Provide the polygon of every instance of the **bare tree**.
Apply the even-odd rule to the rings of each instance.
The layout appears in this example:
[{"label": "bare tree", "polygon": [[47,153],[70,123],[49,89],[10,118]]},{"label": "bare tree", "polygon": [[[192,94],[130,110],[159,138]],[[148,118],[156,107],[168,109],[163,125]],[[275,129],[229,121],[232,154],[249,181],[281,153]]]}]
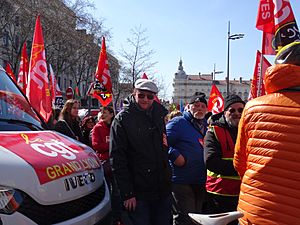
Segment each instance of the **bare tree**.
[{"label": "bare tree", "polygon": [[153,68],[157,63],[152,61],[152,57],[155,53],[153,49],[147,50],[147,48],[150,44],[148,38],[146,34],[147,29],[143,29],[141,25],[132,29],[131,30],[131,37],[126,39],[129,45],[128,49],[122,49],[120,54],[123,60],[123,62],[121,82],[131,83],[133,88],[134,83],[138,77],[140,77],[142,73],[146,72]]},{"label": "bare tree", "polygon": [[[100,41],[101,36],[105,36],[108,41],[110,37],[110,32],[104,28],[103,19],[96,19],[88,12],[94,5],[88,0],[41,0],[37,1],[25,0],[16,0],[12,1],[6,0],[0,0],[0,39],[7,41],[0,45],[0,61],[9,61],[13,68],[14,72],[18,71],[20,57],[22,45],[26,40],[29,53],[31,47],[36,15],[41,15],[41,19],[46,52],[47,62],[51,64],[56,76],[69,79],[77,86],[81,83],[84,92],[93,79],[96,68],[100,50]],[[116,72],[112,78],[117,80],[119,67],[117,62],[112,65],[111,69]]]}]

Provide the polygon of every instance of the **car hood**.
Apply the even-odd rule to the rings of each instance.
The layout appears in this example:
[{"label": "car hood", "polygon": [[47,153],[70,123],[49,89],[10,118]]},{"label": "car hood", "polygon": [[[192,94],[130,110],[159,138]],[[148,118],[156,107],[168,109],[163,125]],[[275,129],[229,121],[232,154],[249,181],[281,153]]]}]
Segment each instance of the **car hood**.
[{"label": "car hood", "polygon": [[81,143],[59,133],[50,131],[39,131],[35,132],[0,132],[1,139],[0,142],[0,186],[4,186],[21,190],[41,204],[56,204],[67,201],[76,199],[94,191],[103,184],[103,172],[100,161],[94,151],[89,147]]}]

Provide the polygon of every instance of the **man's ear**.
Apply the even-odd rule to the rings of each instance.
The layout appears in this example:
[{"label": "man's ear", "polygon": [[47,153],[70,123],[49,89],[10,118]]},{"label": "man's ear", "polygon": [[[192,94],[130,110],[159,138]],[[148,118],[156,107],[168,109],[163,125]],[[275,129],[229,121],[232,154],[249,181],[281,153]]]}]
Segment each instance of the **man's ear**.
[{"label": "man's ear", "polygon": [[185,111],[190,111],[192,104],[187,104],[185,108]]}]

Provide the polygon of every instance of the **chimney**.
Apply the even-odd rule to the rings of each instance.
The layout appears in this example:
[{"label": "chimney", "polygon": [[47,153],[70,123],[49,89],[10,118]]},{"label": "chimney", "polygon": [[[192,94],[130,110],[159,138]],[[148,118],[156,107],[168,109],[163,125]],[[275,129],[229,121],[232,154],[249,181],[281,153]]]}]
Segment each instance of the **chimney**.
[{"label": "chimney", "polygon": [[239,83],[242,84],[242,77],[239,78]]}]

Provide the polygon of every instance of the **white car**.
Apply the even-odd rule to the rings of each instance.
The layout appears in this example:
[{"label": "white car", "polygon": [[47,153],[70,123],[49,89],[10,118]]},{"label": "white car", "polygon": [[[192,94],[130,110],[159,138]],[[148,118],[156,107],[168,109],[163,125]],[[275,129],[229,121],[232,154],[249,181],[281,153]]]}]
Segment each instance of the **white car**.
[{"label": "white car", "polygon": [[44,130],[42,121],[29,104],[24,96],[0,65],[0,225],[46,225],[50,224],[63,225],[88,225],[101,224],[107,217],[110,211],[110,201],[109,190],[104,179],[102,166],[94,151],[89,147],[57,132]]}]

